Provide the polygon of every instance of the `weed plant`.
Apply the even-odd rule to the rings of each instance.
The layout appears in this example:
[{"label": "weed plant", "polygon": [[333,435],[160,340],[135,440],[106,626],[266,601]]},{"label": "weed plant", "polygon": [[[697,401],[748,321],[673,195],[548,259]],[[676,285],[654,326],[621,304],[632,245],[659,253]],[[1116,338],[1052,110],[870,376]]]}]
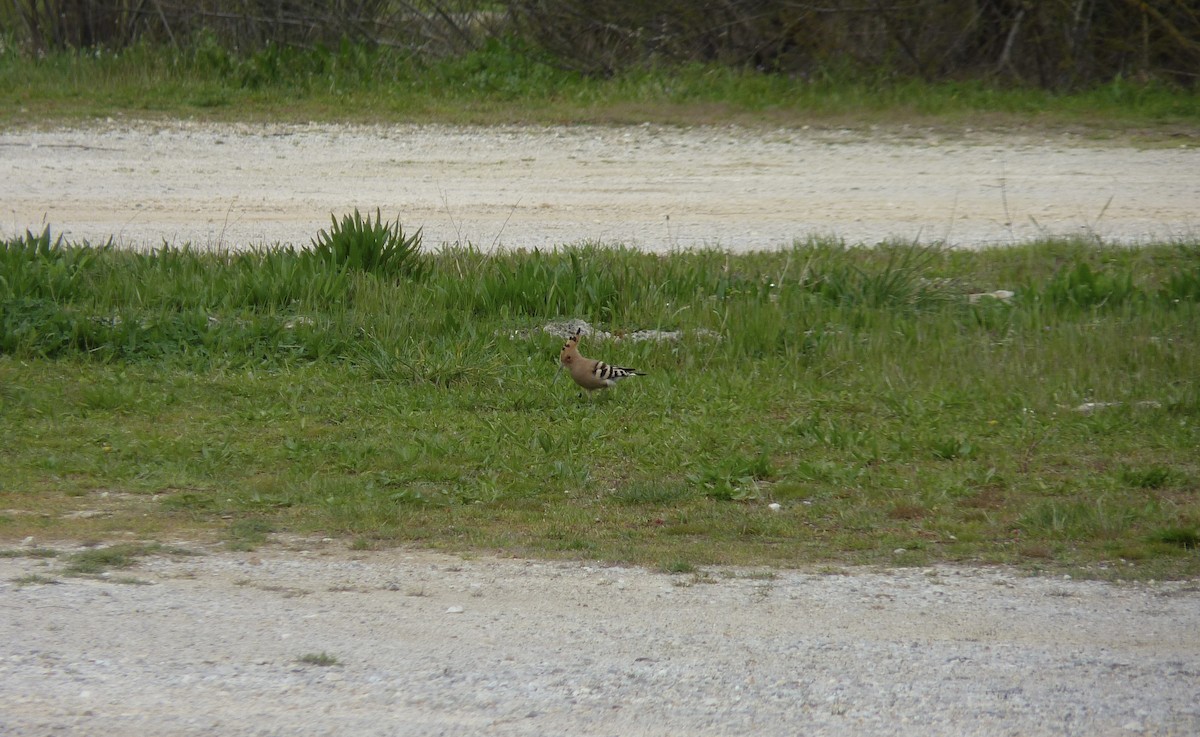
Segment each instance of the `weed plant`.
[{"label": "weed plant", "polygon": [[[712,563],[1007,563],[1109,576],[1183,576],[1200,574],[1200,354],[1200,246],[1180,243],[1130,249],[1064,240],[973,252],[896,242],[866,249],[818,239],[776,252],[739,254],[706,249],[662,255],[596,244],[490,254],[459,247],[419,253],[419,271],[348,267],[301,248],[219,253],[168,247],[148,254],[60,241],[48,231],[2,243],[0,255],[0,509],[0,538],[208,535],[243,550],[282,532],[330,535],[370,546],[398,544],[635,562],[675,571]],[[580,398],[569,382],[552,383],[561,336],[542,331],[546,324],[579,318],[615,337],[585,337],[584,352],[649,373],[596,397]],[[678,332],[674,340],[633,341],[641,328]],[[998,288],[1015,292],[1010,301],[970,297]]]}]

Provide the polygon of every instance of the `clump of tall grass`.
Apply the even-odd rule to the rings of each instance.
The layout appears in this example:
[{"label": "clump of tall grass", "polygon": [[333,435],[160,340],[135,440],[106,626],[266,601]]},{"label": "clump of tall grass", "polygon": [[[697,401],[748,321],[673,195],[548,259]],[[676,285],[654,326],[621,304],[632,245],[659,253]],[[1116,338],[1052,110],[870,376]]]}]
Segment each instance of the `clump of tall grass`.
[{"label": "clump of tall grass", "polygon": [[27,230],[24,236],[8,240],[0,251],[0,301],[19,297],[30,299],[49,299],[70,298],[82,276],[95,260],[100,249],[65,245],[61,235],[52,239],[50,227],[46,226],[42,233],[36,235]]},{"label": "clump of tall grass", "polygon": [[1125,270],[1114,272],[1095,270],[1085,261],[1081,261],[1071,267],[1060,270],[1045,287],[1044,296],[1058,307],[1079,308],[1115,307],[1124,303],[1136,294],[1131,271]]},{"label": "clump of tall grass", "polygon": [[424,267],[421,252],[422,238],[420,229],[406,237],[399,220],[385,223],[378,209],[373,222],[369,213],[364,220],[356,207],[352,215],[344,215],[340,222],[331,215],[332,225],[328,231],[322,229],[312,241],[311,253],[320,263],[332,270],[356,270],[390,276],[421,277]]}]

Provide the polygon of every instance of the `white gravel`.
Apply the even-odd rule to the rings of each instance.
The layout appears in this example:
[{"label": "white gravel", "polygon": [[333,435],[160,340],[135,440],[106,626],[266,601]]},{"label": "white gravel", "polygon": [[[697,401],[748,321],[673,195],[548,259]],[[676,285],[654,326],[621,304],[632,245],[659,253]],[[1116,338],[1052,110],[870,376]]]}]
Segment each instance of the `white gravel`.
[{"label": "white gravel", "polygon": [[[62,562],[23,558],[0,559],[0,733],[8,737],[55,735],[500,735],[724,736],[729,735],[1180,735],[1200,735],[1200,585],[1195,582],[1112,584],[1026,576],[1003,569],[939,568],[834,573],[709,570],[699,577],[569,563],[453,557],[415,551],[352,553],[331,542],[312,542],[248,553],[211,552],[201,557],[154,557],[106,579],[67,578],[55,573]],[[305,665],[298,659],[319,652],[337,658],[337,666]],[[33,574],[61,583],[15,583]]]},{"label": "white gravel", "polygon": [[0,130],[0,237],[49,225],[72,239],[146,246],[240,247],[279,243],[307,245],[333,214],[380,209],[412,230],[423,226],[426,245],[469,242],[479,247],[546,247],[589,240],[619,242],[657,251],[709,245],[741,250],[780,246],[816,233],[869,244],[892,237],[974,246],[1020,242],[1044,235],[1086,235],[1120,243],[1196,236],[1200,226],[1200,149],[1186,137],[1178,147],[1141,149],[1062,134],[908,129],[805,129],[762,132],[735,128],[597,127],[522,127],[466,128],[438,126],[244,125],[110,122],[77,128]]}]

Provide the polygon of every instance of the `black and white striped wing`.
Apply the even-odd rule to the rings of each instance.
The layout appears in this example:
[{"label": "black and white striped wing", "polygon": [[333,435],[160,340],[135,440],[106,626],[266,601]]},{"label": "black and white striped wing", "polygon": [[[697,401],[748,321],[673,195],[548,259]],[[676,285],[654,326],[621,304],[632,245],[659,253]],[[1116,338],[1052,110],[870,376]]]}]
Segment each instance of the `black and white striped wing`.
[{"label": "black and white striped wing", "polygon": [[610,387],[614,385],[618,380],[632,376],[639,375],[644,375],[643,373],[631,368],[612,366],[602,361],[598,361],[593,371],[595,377]]}]

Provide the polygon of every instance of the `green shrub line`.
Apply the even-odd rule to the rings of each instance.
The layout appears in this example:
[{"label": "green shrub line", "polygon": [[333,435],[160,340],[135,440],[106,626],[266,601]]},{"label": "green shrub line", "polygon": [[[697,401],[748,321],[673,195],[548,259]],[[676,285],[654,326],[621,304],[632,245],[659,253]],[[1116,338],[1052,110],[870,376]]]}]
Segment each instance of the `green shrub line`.
[{"label": "green shrub line", "polygon": [[[0,243],[0,497],[6,510],[45,510],[45,514],[0,514],[0,537],[15,538],[65,526],[87,536],[204,528],[241,550],[281,533],[332,535],[366,546],[407,543],[451,549],[599,559],[653,565],[868,563],[915,565],[943,562],[1007,563],[1117,577],[1185,576],[1200,573],[1196,541],[1200,523],[1200,245],[1185,241],[1132,248],[1061,239],[972,252],[898,241],[860,248],[818,238],[773,252],[735,253],[713,249],[657,254],[589,242],[543,250],[484,253],[469,247],[430,248],[377,213],[338,219],[310,245],[213,252],[177,246],[145,252],[61,241],[48,230]],[[552,327],[576,318],[612,336],[585,336],[582,352],[648,372],[643,381],[585,399],[554,376],[561,337]],[[112,490],[131,502],[109,515],[64,520],[60,515]],[[638,330],[657,330],[669,340],[634,340]]]},{"label": "green shrub line", "polygon": [[[699,4],[687,0],[534,1],[427,0],[421,3],[372,2],[333,5],[309,0],[262,0],[252,6],[231,0],[212,0],[202,6],[177,0],[158,0],[152,12],[133,0],[78,0],[66,3],[20,1],[0,6],[0,51],[38,57],[63,49],[96,54],[154,45],[194,55],[223,68],[236,68],[236,50],[253,60],[239,75],[248,83],[271,78],[298,60],[318,59],[321,69],[382,49],[396,55],[428,61],[499,45],[593,76],[608,76],[650,65],[711,64],[803,78],[818,76],[832,66],[857,72],[931,80],[977,78],[1063,90],[1120,78],[1158,79],[1194,87],[1194,68],[1200,56],[1200,17],[1184,2],[1109,3],[1085,10],[1069,0],[1045,0],[1035,5],[972,6],[938,0],[913,0],[903,5],[865,9],[858,1],[834,0],[821,6],[777,0]],[[491,76],[503,79],[510,69],[502,65]]]},{"label": "green shrub line", "polygon": [[[304,48],[273,45],[238,53],[207,35],[182,48],[143,44],[117,50],[49,51],[33,57],[20,54],[12,44],[0,44],[0,121],[35,122],[66,119],[187,117],[226,120],[402,122],[431,121],[474,124],[600,122],[804,124],[823,120],[898,123],[921,119],[940,125],[992,125],[1005,120],[1021,125],[1081,125],[1103,129],[1132,129],[1149,136],[1158,127],[1194,126],[1200,118],[1200,94],[1158,80],[1121,77],[1060,91],[981,78],[924,79],[885,70],[827,66],[801,76],[764,73],[742,66],[699,62],[637,65],[610,75],[585,75],[514,39],[494,39],[451,55],[425,58],[385,47],[350,44]],[[1178,137],[1163,139],[1170,145],[1179,145]]]}]

